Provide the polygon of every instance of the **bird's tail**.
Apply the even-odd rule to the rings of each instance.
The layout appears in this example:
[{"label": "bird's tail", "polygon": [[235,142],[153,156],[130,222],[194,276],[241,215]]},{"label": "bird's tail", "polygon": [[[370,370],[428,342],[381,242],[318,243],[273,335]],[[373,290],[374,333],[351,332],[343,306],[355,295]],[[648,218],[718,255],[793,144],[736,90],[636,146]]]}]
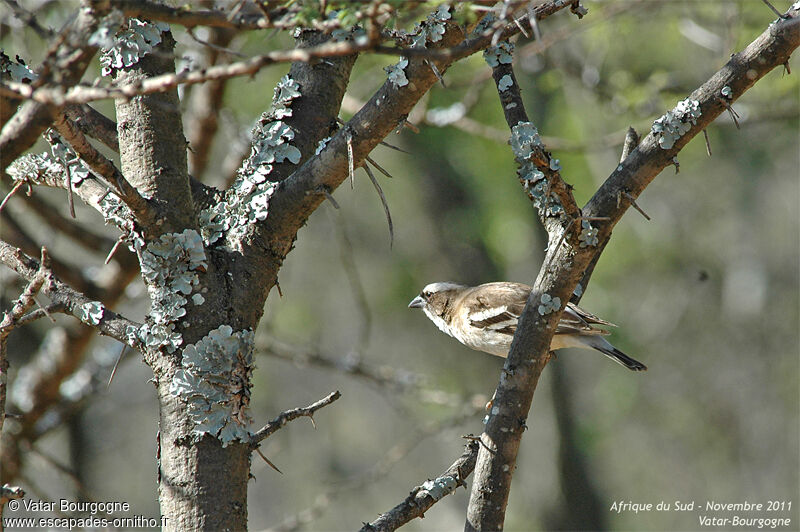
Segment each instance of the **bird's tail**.
[{"label": "bird's tail", "polygon": [[616,362],[633,371],[646,371],[647,367],[640,362],[630,357],[616,348],[603,338],[599,336],[592,336],[589,345],[595,349],[601,352]]}]

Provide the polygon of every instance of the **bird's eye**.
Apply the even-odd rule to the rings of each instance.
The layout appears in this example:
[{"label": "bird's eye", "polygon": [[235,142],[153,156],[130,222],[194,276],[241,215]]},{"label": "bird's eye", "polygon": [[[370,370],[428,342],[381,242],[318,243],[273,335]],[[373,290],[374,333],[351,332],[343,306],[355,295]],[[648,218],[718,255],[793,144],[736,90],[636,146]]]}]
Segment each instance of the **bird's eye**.
[{"label": "bird's eye", "polygon": [[424,299],[427,299],[433,294],[429,291],[423,291],[422,294],[421,294]]}]

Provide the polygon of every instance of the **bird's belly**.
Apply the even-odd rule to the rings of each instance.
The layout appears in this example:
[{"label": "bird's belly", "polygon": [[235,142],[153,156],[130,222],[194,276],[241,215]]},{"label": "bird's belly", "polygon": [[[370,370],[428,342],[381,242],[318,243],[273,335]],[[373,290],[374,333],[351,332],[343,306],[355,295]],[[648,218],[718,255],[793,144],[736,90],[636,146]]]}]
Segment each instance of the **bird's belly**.
[{"label": "bird's belly", "polygon": [[509,335],[504,335],[496,333],[490,333],[482,332],[477,334],[468,336],[464,335],[460,335],[456,337],[461,343],[472,349],[480,351],[505,358],[510,348],[513,337]]}]

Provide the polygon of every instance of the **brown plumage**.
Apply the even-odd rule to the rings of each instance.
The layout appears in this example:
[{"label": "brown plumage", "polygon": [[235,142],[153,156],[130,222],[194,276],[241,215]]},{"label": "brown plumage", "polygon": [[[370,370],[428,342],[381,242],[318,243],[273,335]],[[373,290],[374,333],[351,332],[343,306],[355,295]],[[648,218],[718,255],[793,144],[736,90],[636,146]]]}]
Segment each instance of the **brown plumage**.
[{"label": "brown plumage", "polygon": [[[444,332],[470,348],[503,357],[507,356],[519,319],[532,289],[529,285],[510,282],[496,282],[470,287],[449,282],[428,284],[408,306],[412,308],[422,308],[426,315]],[[615,325],[602,319],[569,302],[563,313],[551,343],[552,350],[570,347],[595,349],[628,368],[635,371],[647,370],[646,366],[621,352],[602,337],[610,333],[596,326],[610,327]]]}]

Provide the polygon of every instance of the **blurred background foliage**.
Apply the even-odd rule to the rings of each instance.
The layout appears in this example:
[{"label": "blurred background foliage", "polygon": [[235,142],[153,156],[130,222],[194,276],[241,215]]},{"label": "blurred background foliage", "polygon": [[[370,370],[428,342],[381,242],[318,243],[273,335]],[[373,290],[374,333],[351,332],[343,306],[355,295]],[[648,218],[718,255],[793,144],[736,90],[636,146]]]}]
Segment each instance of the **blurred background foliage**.
[{"label": "blurred background foliage", "polygon": [[[546,368],[534,399],[509,505],[506,530],[597,528],[651,530],[699,529],[698,512],[610,513],[612,502],[793,500],[792,510],[776,516],[799,522],[800,391],[798,158],[798,62],[794,60],[791,75],[776,69],[734,104],[741,127],[724,114],[708,130],[713,157],[698,136],[679,154],[680,172],[668,167],[637,201],[652,221],[631,210],[616,228],[581,305],[618,325],[612,342],[650,367],[645,374],[633,374],[595,353],[563,351]],[[454,66],[409,117],[420,132],[404,131],[387,139],[409,154],[380,147],[371,156],[394,177],[378,176],[392,213],[395,237],[392,247],[382,206],[363,169],[333,194],[341,209],[326,201],[302,231],[278,278],[283,295],[271,293],[260,329],[252,412],[259,426],[285,409],[306,405],[338,388],[343,399],[316,415],[317,431],[301,419],[273,436],[262,450],[285,474],[279,475],[255,457],[249,504],[251,528],[354,529],[402,500],[412,487],[441,473],[461,452],[464,434],[481,432],[483,405],[496,386],[503,360],[466,349],[405,305],[429,282],[451,280],[467,284],[505,280],[533,283],[542,261],[545,236],[519,184],[489,67],[477,55]],[[585,1],[590,13],[581,21],[563,12],[541,23],[542,41],[517,40],[516,72],[528,110],[583,204],[617,164],[625,129],[631,124],[644,136],[653,120],[689,94],[776,18],[763,3],[754,1],[629,1]],[[148,367],[129,354],[109,390],[91,399],[67,427],[53,431],[25,457],[23,486],[38,497],[129,501],[138,514],[157,515],[155,444],[157,409]],[[279,66],[228,83],[220,133],[203,181],[221,186],[244,154],[251,124],[269,104],[274,84],[288,68]],[[382,69],[396,58],[370,55],[358,59],[341,116],[346,120],[386,79]],[[410,530],[456,530],[462,526],[468,493],[461,490],[406,527]],[[47,48],[4,15],[2,47],[36,65]],[[235,38],[230,47],[248,55],[291,45],[286,36],[253,32]],[[46,246],[69,253],[75,244],[37,228],[23,204],[8,207]],[[29,0],[43,24],[60,28],[72,4]],[[141,320],[147,311],[143,286],[134,280],[119,311]],[[91,275],[103,275],[102,259],[74,250],[70,258]],[[177,28],[178,53],[197,66],[199,45]],[[87,364],[114,359],[119,347],[99,338]],[[63,195],[36,190],[65,211]],[[97,226],[97,214],[81,209],[79,221]],[[69,465],[74,477],[54,468],[48,456]],[[23,346],[12,357],[12,371],[25,362]],[[28,331],[35,337],[51,326],[45,322]],[[182,102],[190,101],[192,88],[181,89]],[[96,107],[113,117],[111,102]],[[14,277],[2,271],[6,288]]]}]

